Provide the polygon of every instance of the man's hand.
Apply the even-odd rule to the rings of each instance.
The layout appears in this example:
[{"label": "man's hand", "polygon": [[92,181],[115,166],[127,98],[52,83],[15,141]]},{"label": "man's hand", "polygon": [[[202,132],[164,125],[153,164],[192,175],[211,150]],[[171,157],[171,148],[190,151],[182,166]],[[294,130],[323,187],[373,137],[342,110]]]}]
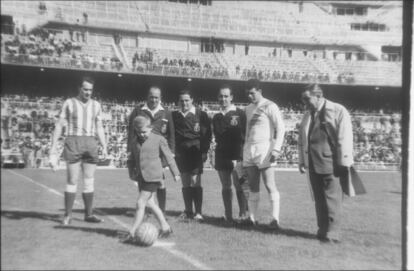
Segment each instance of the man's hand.
[{"label": "man's hand", "polygon": [[51,153],[49,157],[49,164],[53,172],[57,172],[56,171],[58,168],[58,160],[59,158],[57,154],[55,153]]},{"label": "man's hand", "polygon": [[279,157],[280,151],[274,150],[272,150],[270,157],[270,163],[272,163],[276,162],[277,157]]},{"label": "man's hand", "polygon": [[303,163],[299,165],[299,170],[301,174],[304,174],[306,172],[306,168],[304,164]]},{"label": "man's hand", "polygon": [[338,165],[334,167],[334,176],[337,177],[342,177],[347,175],[349,171],[349,167],[340,165]]},{"label": "man's hand", "polygon": [[177,182],[181,182],[181,177],[177,175],[177,176],[174,177],[174,181]]}]

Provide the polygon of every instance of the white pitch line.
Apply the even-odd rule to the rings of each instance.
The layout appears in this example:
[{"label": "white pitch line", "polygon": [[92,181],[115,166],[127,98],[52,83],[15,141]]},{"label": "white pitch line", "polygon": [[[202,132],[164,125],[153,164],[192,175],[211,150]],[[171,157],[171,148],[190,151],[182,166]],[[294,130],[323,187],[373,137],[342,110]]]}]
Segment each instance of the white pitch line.
[{"label": "white pitch line", "polygon": [[[172,248],[175,244],[171,242],[165,242],[157,240],[153,246],[161,248],[175,256],[184,260],[196,267],[197,269],[204,270],[215,270],[196,259],[179,250]],[[21,177],[30,182],[41,187],[54,194],[63,197],[65,195],[56,190],[40,183],[24,175],[18,173],[12,170],[6,170],[17,176]],[[98,213],[107,217],[115,223],[124,228],[129,229],[127,225],[120,220],[116,218],[111,216],[105,212],[98,210],[94,210]],[[82,206],[82,205],[79,201],[75,200],[75,204]]]}]

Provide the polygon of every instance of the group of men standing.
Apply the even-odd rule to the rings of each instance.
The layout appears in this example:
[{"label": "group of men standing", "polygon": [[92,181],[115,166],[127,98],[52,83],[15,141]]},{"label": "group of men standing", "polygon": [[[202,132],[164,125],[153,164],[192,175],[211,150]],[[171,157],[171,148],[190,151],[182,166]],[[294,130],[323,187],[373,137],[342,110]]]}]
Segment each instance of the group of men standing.
[{"label": "group of men standing", "polygon": [[[269,195],[271,206],[271,220],[269,227],[276,231],[280,231],[280,195],[275,182],[275,170],[272,166],[280,154],[285,134],[285,128],[282,113],[276,104],[263,96],[262,90],[259,80],[251,79],[246,82],[245,88],[250,104],[243,110],[233,105],[233,90],[227,83],[219,88],[218,95],[220,110],[211,120],[205,112],[193,104],[193,97],[190,89],[185,88],[180,91],[178,100],[179,110],[171,111],[162,106],[162,92],[160,87],[154,85],[149,88],[146,103],[135,108],[129,118],[128,146],[129,168],[131,173],[131,165],[138,165],[131,153],[134,132],[133,124],[139,116],[149,118],[152,132],[164,137],[173,155],[180,174],[175,180],[181,180],[184,209],[181,218],[202,221],[203,188],[201,181],[203,169],[213,136],[216,142],[214,167],[217,171],[222,187],[221,191],[224,208],[224,220],[229,223],[238,223],[242,225],[254,227],[257,223],[261,178]],[[353,162],[353,140],[351,119],[349,113],[343,106],[325,99],[319,85],[311,85],[306,87],[302,94],[302,100],[307,109],[299,128],[299,171],[304,174],[307,170],[314,197],[318,227],[317,238],[322,241],[331,242],[339,242],[339,224],[343,192],[337,177],[344,175]],[[69,224],[71,220],[71,211],[81,167],[84,174],[84,194],[93,193],[93,177],[97,160],[97,147],[96,134],[105,150],[106,144],[103,136],[99,103],[91,99],[93,80],[89,78],[83,78],[79,90],[79,96],[65,101],[52,142],[52,158],[55,153],[57,139],[60,135],[62,126],[65,121],[68,125],[64,156],[68,164],[68,179],[65,195],[65,215],[62,224]],[[156,195],[159,208],[165,214],[166,206],[165,174],[161,181],[157,182]],[[85,199],[85,222],[101,222],[102,220],[92,214],[90,196]],[[234,220],[232,212],[232,201],[233,195],[232,184],[234,185],[239,207],[239,220]],[[140,186],[140,182],[130,174],[131,178]],[[166,160],[162,158],[162,166],[167,167]],[[51,160],[53,169],[55,159]]]}]

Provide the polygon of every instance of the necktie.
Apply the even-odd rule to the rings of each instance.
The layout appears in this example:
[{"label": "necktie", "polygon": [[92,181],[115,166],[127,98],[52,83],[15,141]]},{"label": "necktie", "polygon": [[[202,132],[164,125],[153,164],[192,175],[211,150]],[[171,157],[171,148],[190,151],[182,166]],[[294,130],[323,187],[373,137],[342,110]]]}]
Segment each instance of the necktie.
[{"label": "necktie", "polygon": [[315,121],[315,111],[312,110],[310,113],[311,117],[311,122],[310,122],[308,134],[310,135],[313,129]]}]

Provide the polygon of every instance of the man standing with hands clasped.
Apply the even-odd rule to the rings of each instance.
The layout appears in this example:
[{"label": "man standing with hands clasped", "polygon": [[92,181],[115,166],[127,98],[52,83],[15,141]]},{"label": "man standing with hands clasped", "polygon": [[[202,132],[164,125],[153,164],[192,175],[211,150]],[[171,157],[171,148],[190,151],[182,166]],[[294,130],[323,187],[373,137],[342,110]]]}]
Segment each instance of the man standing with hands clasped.
[{"label": "man standing with hands clasped", "polygon": [[255,79],[251,79],[247,81],[246,87],[247,95],[251,103],[245,108],[247,125],[246,128],[246,137],[243,149],[243,166],[246,168],[249,182],[250,190],[248,203],[249,207],[250,217],[242,222],[243,225],[252,226],[257,224],[257,215],[259,200],[260,178],[262,177],[266,188],[269,194],[272,211],[272,220],[269,225],[270,229],[275,230],[279,230],[280,195],[275,182],[274,168],[270,165],[275,162],[280,153],[282,144],[284,139],[285,129],[281,111],[275,103],[263,97],[259,80]]},{"label": "man standing with hands clasped", "polygon": [[301,97],[303,102],[308,110],[304,115],[299,130],[299,138],[298,142],[299,156],[299,171],[302,173],[308,172],[313,194],[314,196],[318,228],[317,237],[320,241],[325,242],[338,243],[340,240],[339,228],[343,193],[339,178],[335,177],[347,176],[349,167],[353,164],[353,139],[352,124],[350,115],[346,108],[339,104],[331,102],[323,97],[323,92],[319,85],[315,84],[306,88]]},{"label": "man standing with hands clasped", "polygon": [[67,182],[64,196],[65,212],[62,224],[67,225],[71,223],[72,217],[72,210],[77,190],[78,179],[82,176],[84,189],[82,194],[85,207],[85,214],[84,221],[92,223],[98,223],[104,221],[92,213],[93,200],[94,194],[94,175],[98,159],[98,139],[103,148],[102,153],[103,157],[107,157],[107,149],[104,132],[101,119],[102,112],[100,103],[91,98],[93,92],[94,80],[89,77],[83,77],[81,83],[78,96],[66,100],[63,105],[56,124],[52,139],[52,144],[50,152],[50,165],[54,171],[57,169],[58,155],[57,148],[59,137],[61,136],[63,127],[66,127],[67,135],[65,141],[63,155],[67,165]]}]

